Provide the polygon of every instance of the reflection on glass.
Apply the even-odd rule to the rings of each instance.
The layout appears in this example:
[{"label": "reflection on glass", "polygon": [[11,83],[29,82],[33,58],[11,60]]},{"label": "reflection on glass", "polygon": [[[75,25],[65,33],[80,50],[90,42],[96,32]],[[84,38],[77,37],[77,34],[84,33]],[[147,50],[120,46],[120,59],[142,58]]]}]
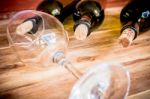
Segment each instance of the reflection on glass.
[{"label": "reflection on glass", "polygon": [[130,86],[130,78],[129,73],[125,68],[118,64],[112,63],[114,64],[101,63],[103,64],[99,64],[95,66],[94,66],[78,80],[74,86],[70,95],[69,99],[125,99],[128,94]]}]

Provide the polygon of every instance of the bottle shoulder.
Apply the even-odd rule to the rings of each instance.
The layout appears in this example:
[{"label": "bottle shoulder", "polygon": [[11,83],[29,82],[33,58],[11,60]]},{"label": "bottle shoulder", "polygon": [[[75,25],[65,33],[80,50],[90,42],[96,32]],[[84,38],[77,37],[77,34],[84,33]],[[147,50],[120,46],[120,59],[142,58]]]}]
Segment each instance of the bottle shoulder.
[{"label": "bottle shoulder", "polygon": [[74,21],[81,19],[83,16],[87,16],[91,18],[92,20],[94,20],[92,19],[97,20],[95,19],[100,20],[104,18],[104,11],[101,6],[100,3],[94,0],[93,1],[91,0],[87,1],[82,1],[78,3],[80,4],[77,4],[76,9],[73,14],[73,17]]},{"label": "bottle shoulder", "polygon": [[150,0],[133,0],[133,1],[127,4],[122,10],[120,14],[120,21],[123,23],[125,23],[129,21],[133,21],[137,22],[139,19],[140,18],[142,17],[142,13],[148,10],[150,11]]},{"label": "bottle shoulder", "polygon": [[51,10],[57,8],[63,9],[61,8],[63,8],[63,4],[60,2],[56,0],[49,0],[51,1],[47,0],[49,1],[44,1],[39,4],[36,9],[39,10]]}]

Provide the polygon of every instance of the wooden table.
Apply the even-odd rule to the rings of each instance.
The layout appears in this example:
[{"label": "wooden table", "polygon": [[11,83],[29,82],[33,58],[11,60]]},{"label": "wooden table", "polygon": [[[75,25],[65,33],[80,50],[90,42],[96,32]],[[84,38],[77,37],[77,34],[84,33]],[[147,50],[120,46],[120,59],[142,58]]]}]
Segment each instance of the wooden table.
[{"label": "wooden table", "polygon": [[[75,66],[77,68],[83,73],[87,71],[87,69],[95,64],[110,60],[113,60],[122,63],[129,71],[131,75],[131,83],[130,96],[138,94],[138,93],[150,90],[150,31],[143,33],[135,40],[131,46],[127,48],[123,48],[119,45],[117,40],[120,34],[120,30],[121,26],[119,20],[120,7],[113,9],[106,9],[106,16],[104,21],[102,25],[98,28],[84,41],[77,41],[73,36],[73,29],[72,31],[73,23],[71,17],[66,20],[64,24],[66,30],[68,31],[70,40],[69,44],[69,48],[67,56],[72,62]],[[6,26],[9,20],[0,21],[0,47],[6,47],[0,50],[0,99],[67,99],[73,86],[77,79],[70,74],[66,69],[57,65],[48,67],[44,67],[28,66],[20,64],[19,63],[14,51],[8,47],[8,42],[6,36]],[[148,99],[150,98],[149,94],[142,99]],[[136,99],[135,97],[131,99]]]}]

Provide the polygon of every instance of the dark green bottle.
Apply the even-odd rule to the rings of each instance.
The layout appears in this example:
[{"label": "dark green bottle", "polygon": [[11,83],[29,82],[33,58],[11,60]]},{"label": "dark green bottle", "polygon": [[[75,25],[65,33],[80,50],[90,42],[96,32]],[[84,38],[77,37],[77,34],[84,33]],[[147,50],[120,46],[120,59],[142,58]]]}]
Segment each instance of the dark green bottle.
[{"label": "dark green bottle", "polygon": [[89,34],[90,36],[91,30],[92,29],[97,26],[101,25],[104,19],[104,9],[102,7],[102,5],[101,5],[99,0],[83,0],[79,2],[76,6],[76,10],[73,15],[73,17],[75,24],[74,26],[75,34],[74,34],[77,39],[80,40],[84,40]]},{"label": "dark green bottle", "polygon": [[42,17],[37,15],[35,16],[34,16],[25,20],[24,21],[24,22],[19,25],[18,26],[16,29],[17,34],[23,35],[27,33],[32,34],[38,33],[37,32],[39,27],[42,23]]},{"label": "dark green bottle", "polygon": [[74,12],[76,4],[81,0],[74,0],[69,4],[64,7],[63,7],[62,3],[58,0],[43,0],[45,1],[41,2],[37,8],[37,10],[45,12],[50,14],[54,16],[62,22],[70,15]]},{"label": "dark green bottle", "polygon": [[61,17],[62,15],[63,5],[58,1],[60,0],[44,0],[38,5],[37,10],[44,12],[45,12],[54,16],[60,20],[62,21]]},{"label": "dark green bottle", "polygon": [[122,24],[123,28],[122,26],[121,32],[120,43],[125,47],[129,46],[132,42],[138,35],[139,34],[142,32],[147,31],[149,28],[150,30],[150,0],[133,0],[127,4],[122,10],[120,16],[120,20]]}]

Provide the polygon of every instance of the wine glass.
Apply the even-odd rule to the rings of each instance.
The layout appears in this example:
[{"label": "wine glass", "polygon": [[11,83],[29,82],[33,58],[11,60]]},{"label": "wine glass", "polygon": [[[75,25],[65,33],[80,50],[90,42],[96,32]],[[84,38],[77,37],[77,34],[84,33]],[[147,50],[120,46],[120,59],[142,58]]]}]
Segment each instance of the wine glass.
[{"label": "wine glass", "polygon": [[[20,61],[27,65],[31,66],[35,65],[40,66],[49,66],[53,64],[51,63],[56,63],[62,66],[63,66],[69,71],[77,78],[81,78],[75,85],[71,94],[70,99],[101,99],[99,98],[105,99],[110,98],[108,99],[115,98],[119,93],[120,97],[124,97],[128,94],[126,93],[129,89],[129,75],[127,71],[120,66],[116,65],[105,64],[101,64],[97,66],[95,66],[87,73],[81,77],[81,74],[65,57],[68,44],[68,37],[66,32],[62,24],[54,17],[50,15],[43,12],[31,10],[25,10],[17,13],[11,18],[8,24],[7,29],[7,34],[9,41],[10,45],[14,50],[14,51],[17,55]],[[33,29],[33,28],[35,24],[31,24],[32,22],[27,20],[33,19],[33,17],[38,17],[39,21],[40,21],[37,27]],[[117,99],[122,99],[120,98],[116,97]]]},{"label": "wine glass", "polygon": [[125,99],[128,94],[130,86],[130,77],[129,73],[122,65],[115,63],[102,63],[95,66],[94,66],[88,71],[77,81],[72,90],[70,95],[69,99]]},{"label": "wine glass", "polygon": [[17,55],[20,61],[27,65],[32,66],[32,65],[43,66],[49,66],[53,64],[53,63],[57,63],[62,66],[63,66],[67,69],[76,77],[78,77],[80,73],[76,70],[68,60],[66,60],[65,56],[68,44],[68,37],[67,33],[64,28],[61,22],[60,22],[54,17],[46,13],[38,11],[32,10],[24,10],[15,14],[10,20],[7,27],[7,34],[9,41],[10,45],[14,50],[14,51]]}]

